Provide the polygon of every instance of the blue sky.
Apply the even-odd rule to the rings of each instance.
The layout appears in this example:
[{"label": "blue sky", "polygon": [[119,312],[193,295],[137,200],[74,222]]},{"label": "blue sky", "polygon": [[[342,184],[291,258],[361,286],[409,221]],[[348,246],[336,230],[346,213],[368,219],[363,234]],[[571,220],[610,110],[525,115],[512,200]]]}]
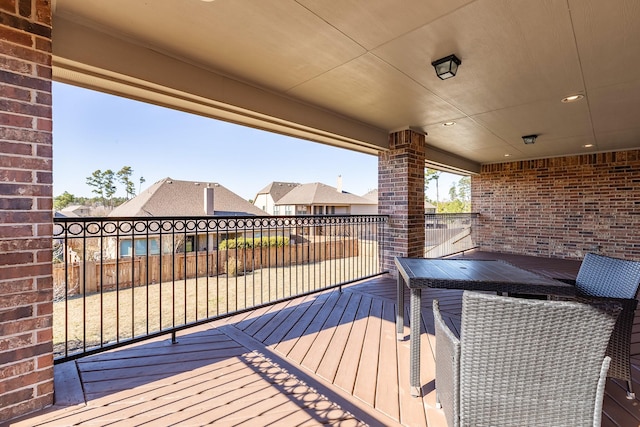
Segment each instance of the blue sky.
[{"label": "blue sky", "polygon": [[[302,183],[319,182],[336,187],[338,175],[342,176],[343,190],[359,195],[377,187],[377,157],[348,150],[253,129],[55,82],[53,86],[53,126],[54,132],[53,175],[54,196],[61,195],[65,190],[76,196],[92,197],[91,187],[86,184],[86,180],[96,169],[117,171],[125,165],[133,169],[132,180],[138,189],[140,175],[145,179],[142,189],[165,177],[181,180],[217,182],[246,199],[253,199],[257,192],[272,181],[298,182]],[[443,174],[439,184],[441,201],[447,196],[451,183],[460,179],[457,175]],[[119,184],[116,196],[125,196],[123,186]],[[428,195],[435,200],[435,185]]]}]

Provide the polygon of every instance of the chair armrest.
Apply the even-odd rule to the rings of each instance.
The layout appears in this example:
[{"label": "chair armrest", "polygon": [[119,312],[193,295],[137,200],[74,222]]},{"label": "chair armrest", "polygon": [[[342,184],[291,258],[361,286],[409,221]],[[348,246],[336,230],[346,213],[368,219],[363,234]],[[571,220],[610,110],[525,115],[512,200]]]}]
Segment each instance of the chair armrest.
[{"label": "chair armrest", "polygon": [[449,426],[459,425],[457,421],[459,415],[459,398],[460,394],[459,390],[460,356],[460,341],[445,323],[440,312],[438,300],[433,300],[433,306],[436,341],[436,376],[436,401],[438,406],[441,405]]},{"label": "chair armrest", "polygon": [[634,298],[623,298],[603,297],[579,294],[578,293],[573,300],[600,308],[607,311],[611,311],[622,310],[622,312],[633,312],[637,308],[638,300]]}]

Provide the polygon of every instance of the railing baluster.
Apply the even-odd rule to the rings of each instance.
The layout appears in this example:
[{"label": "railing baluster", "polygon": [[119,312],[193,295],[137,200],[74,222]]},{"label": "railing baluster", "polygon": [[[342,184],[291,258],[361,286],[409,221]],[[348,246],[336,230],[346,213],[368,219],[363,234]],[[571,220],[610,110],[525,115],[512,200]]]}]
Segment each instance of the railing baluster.
[{"label": "railing baluster", "polygon": [[[232,217],[98,218],[54,218],[54,239],[61,240],[63,262],[54,263],[54,315],[64,315],[64,322],[53,322],[65,329],[55,334],[58,341],[54,343],[56,363],[169,333],[176,343],[176,332],[185,328],[298,296],[344,285],[351,282],[380,274],[380,254],[383,250],[386,216],[370,215],[305,215],[278,217]],[[238,241],[227,249],[220,248],[223,241],[234,237],[246,237],[244,245]],[[71,262],[70,251],[73,247],[81,258],[79,262]],[[228,270],[234,267],[243,277],[233,276]],[[129,311],[131,317],[129,334],[127,318]],[[209,280],[215,274],[215,287]],[[206,241],[202,247],[200,240],[204,237]],[[185,292],[181,299],[178,290]],[[210,302],[215,297],[215,308]],[[76,276],[78,286],[73,285]]]},{"label": "railing baluster", "polygon": [[471,231],[477,223],[479,216],[477,213],[453,213],[449,214],[425,214],[425,258],[437,258],[465,251],[476,247]]}]

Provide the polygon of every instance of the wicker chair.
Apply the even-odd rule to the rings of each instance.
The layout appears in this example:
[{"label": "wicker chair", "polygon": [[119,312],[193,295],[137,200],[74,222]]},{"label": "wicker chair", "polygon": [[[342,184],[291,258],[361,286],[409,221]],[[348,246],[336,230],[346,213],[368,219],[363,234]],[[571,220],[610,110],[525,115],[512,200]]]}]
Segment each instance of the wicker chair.
[{"label": "wicker chair", "polygon": [[607,375],[627,382],[627,399],[635,399],[632,385],[630,355],[631,341],[638,291],[640,284],[640,262],[620,259],[589,253],[584,258],[575,281],[567,280],[562,280],[576,285],[578,297],[578,301],[587,302],[599,300],[603,298],[615,299],[621,303],[623,310],[618,319],[607,350],[607,355],[611,357],[611,364]]},{"label": "wicker chair", "polygon": [[436,385],[437,403],[441,404],[449,426],[600,426],[606,374],[610,360],[604,353],[620,309],[619,305],[607,305],[605,309],[575,302],[532,300],[498,296],[465,291],[463,296],[462,335],[459,340],[444,323],[437,300],[433,302],[436,336]]}]

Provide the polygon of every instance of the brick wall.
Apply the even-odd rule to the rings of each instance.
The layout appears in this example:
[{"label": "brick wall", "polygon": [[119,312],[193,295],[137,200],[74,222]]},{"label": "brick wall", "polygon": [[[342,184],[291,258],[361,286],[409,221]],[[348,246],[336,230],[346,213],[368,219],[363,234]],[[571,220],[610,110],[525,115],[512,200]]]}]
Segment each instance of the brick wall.
[{"label": "brick wall", "polygon": [[383,152],[379,156],[378,179],[378,208],[379,214],[390,216],[386,234],[382,236],[383,251],[382,268],[392,272],[396,270],[393,260],[395,256],[412,257],[424,257],[424,184],[425,162],[425,137],[421,134],[408,130],[390,134],[389,151]]},{"label": "brick wall", "polygon": [[52,209],[51,28],[51,8],[48,0],[0,0],[0,342],[0,420],[5,420],[52,405],[53,399],[52,312],[52,265],[51,261]]},{"label": "brick wall", "polygon": [[587,251],[631,259],[640,259],[640,151],[625,151],[487,165],[482,166],[481,174],[472,177],[472,210],[480,213],[480,225],[476,230],[476,239],[483,250],[554,257],[581,259]]}]

